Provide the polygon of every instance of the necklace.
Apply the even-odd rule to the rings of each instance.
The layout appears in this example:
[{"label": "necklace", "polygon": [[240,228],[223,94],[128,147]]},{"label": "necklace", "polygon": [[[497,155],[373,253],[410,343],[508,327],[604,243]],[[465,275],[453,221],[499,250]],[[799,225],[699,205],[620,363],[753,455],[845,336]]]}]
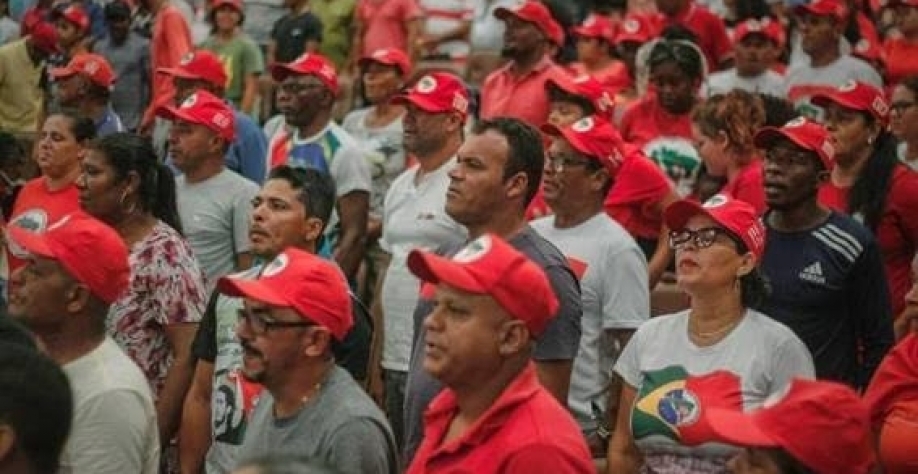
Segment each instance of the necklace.
[{"label": "necklace", "polygon": [[733,320],[721,327],[715,330],[706,332],[702,332],[693,327],[693,322],[691,317],[689,321],[688,330],[691,336],[703,340],[707,340],[719,337],[727,333],[733,329],[742,321],[743,317],[741,316]]},{"label": "necklace", "polygon": [[301,398],[301,405],[304,406],[308,405],[320,391],[323,385],[322,381],[315,384],[309,391],[308,393]]}]

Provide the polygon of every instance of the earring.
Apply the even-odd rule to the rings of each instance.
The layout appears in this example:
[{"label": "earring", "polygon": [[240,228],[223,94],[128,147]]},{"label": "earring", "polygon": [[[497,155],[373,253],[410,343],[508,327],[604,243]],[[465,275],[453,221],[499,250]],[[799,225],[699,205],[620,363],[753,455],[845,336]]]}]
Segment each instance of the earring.
[{"label": "earring", "polygon": [[119,206],[122,210],[124,214],[128,215],[132,215],[137,209],[137,202],[133,202],[126,210],[125,207],[125,202],[127,198],[128,191],[127,187],[123,192],[119,200]]}]

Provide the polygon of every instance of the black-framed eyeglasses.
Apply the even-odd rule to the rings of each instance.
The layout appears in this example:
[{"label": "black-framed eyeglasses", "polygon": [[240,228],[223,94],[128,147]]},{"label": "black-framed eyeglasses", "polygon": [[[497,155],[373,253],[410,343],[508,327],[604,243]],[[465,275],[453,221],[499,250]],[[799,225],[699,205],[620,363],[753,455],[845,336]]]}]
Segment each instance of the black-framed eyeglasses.
[{"label": "black-framed eyeglasses", "polygon": [[695,230],[688,229],[674,230],[669,233],[669,247],[676,250],[683,248],[690,242],[698,249],[708,248],[714,244],[719,236],[727,236],[732,242],[736,243],[736,239],[725,229],[718,227],[708,227]]},{"label": "black-framed eyeglasses", "polygon": [[566,167],[585,167],[591,170],[595,169],[594,161],[585,159],[579,159],[568,156],[556,155],[546,155],[546,164],[550,170],[556,173],[563,173]]},{"label": "black-framed eyeglasses", "polygon": [[916,101],[897,101],[890,104],[890,111],[896,113],[900,115],[905,113],[909,109],[917,105]]},{"label": "black-framed eyeglasses", "polygon": [[240,325],[244,321],[255,335],[264,335],[273,329],[292,328],[305,328],[317,326],[315,323],[306,321],[289,322],[287,321],[275,321],[266,317],[259,312],[252,311],[244,308],[240,308],[237,313],[239,318]]}]

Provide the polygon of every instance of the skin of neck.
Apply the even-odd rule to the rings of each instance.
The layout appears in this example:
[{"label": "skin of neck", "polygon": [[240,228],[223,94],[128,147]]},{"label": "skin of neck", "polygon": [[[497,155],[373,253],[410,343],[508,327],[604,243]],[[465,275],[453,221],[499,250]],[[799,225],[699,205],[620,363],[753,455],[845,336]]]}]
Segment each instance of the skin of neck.
[{"label": "skin of neck", "polygon": [[461,384],[450,385],[450,389],[455,393],[458,409],[456,419],[469,427],[489,409],[505,390],[525,368],[529,357],[516,357],[503,360],[497,369],[487,371],[487,376],[482,380],[469,381]]},{"label": "skin of neck", "polygon": [[519,53],[513,60],[511,67],[511,69],[515,75],[523,75],[528,73],[533,70],[536,65],[546,56],[548,47],[546,43],[529,51]]},{"label": "skin of neck", "polygon": [[297,127],[298,135],[300,138],[311,137],[317,134],[327,126],[331,119],[331,110],[329,109],[318,112],[313,120],[307,125]]},{"label": "skin of neck", "polygon": [[911,161],[918,160],[918,136],[905,139],[906,147],[906,160]]},{"label": "skin of neck", "polygon": [[614,61],[612,58],[606,55],[601,54],[594,58],[588,58],[582,61],[583,65],[590,71],[596,71],[601,70],[605,68]]},{"label": "skin of neck", "polygon": [[490,217],[488,222],[480,224],[467,224],[466,226],[469,233],[469,240],[473,240],[487,233],[492,233],[506,240],[508,240],[523,230],[527,223],[525,218],[523,209],[516,204],[507,202],[501,209],[497,209]]},{"label": "skin of neck", "polygon": [[109,105],[107,101],[89,98],[82,100],[78,108],[81,114],[82,115],[90,118],[96,121],[100,120],[105,115],[108,110]]},{"label": "skin of neck", "polygon": [[828,46],[822,51],[815,52],[810,54],[811,66],[814,67],[823,67],[831,64],[841,57],[837,39],[833,44]]},{"label": "skin of neck", "polygon": [[857,157],[849,161],[846,160],[836,161],[836,164],[831,173],[831,178],[834,185],[841,187],[848,187],[853,186],[856,180],[865,166],[872,152],[872,148],[868,147],[863,150],[857,152]]},{"label": "skin of neck", "polygon": [[769,215],[769,223],[774,228],[780,231],[789,232],[793,232],[807,230],[812,228],[826,219],[830,212],[821,206],[818,202],[817,196],[814,192],[813,196],[792,209],[782,210],[774,209]]},{"label": "skin of neck", "polygon": [[103,342],[105,337],[104,333],[96,333],[92,330],[95,326],[84,318],[74,318],[78,324],[66,324],[54,332],[37,334],[46,348],[48,355],[61,366],[76,360],[93,351]]},{"label": "skin of neck", "polygon": [[196,183],[204,181],[218,174],[223,171],[225,166],[224,161],[224,156],[222,155],[217,156],[215,155],[202,162],[199,166],[192,170],[184,171],[185,181],[188,183]]},{"label": "skin of neck", "polygon": [[690,320],[699,333],[707,333],[714,332],[725,327],[742,316],[745,310],[741,301],[741,293],[731,282],[728,287],[713,288],[706,291],[696,291],[688,292],[691,297],[691,309],[689,315]]},{"label": "skin of neck", "polygon": [[[109,222],[107,218],[105,221],[114,228],[129,247],[135,243],[143,239],[149,231],[157,223],[157,218],[150,213],[145,211],[135,212],[131,214],[125,214],[118,210],[120,216],[116,217],[114,222]],[[140,210],[138,203],[138,211]]]},{"label": "skin of neck", "polygon": [[549,204],[554,212],[554,226],[561,229],[574,227],[583,223],[600,213],[603,212],[604,196],[597,195],[595,199],[585,199],[580,202],[550,203]]},{"label": "skin of neck", "polygon": [[76,167],[57,177],[46,176],[48,187],[51,191],[56,191],[64,188],[74,183],[81,173],[79,166],[77,165]]},{"label": "skin of neck", "polygon": [[438,169],[455,156],[462,142],[461,136],[458,133],[448,139],[444,146],[432,153],[425,155],[415,155],[419,165],[420,170],[424,173],[429,173]]},{"label": "skin of neck", "polygon": [[271,393],[275,403],[274,414],[276,418],[288,418],[298,413],[304,404],[304,398],[308,397],[310,400],[317,396],[321,388],[317,389],[316,385],[324,383],[329,372],[334,366],[334,359],[330,358],[326,360],[317,360],[310,363],[304,364],[289,377],[278,383],[266,387]]}]

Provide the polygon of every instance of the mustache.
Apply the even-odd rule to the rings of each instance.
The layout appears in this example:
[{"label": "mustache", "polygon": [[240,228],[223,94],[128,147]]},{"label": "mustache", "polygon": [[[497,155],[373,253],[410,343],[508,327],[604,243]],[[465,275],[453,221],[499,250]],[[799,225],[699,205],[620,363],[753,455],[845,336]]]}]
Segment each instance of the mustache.
[{"label": "mustache", "polygon": [[255,355],[260,358],[263,358],[263,354],[258,350],[252,347],[249,343],[245,341],[241,341],[241,345],[244,350],[245,351],[253,353]]}]

